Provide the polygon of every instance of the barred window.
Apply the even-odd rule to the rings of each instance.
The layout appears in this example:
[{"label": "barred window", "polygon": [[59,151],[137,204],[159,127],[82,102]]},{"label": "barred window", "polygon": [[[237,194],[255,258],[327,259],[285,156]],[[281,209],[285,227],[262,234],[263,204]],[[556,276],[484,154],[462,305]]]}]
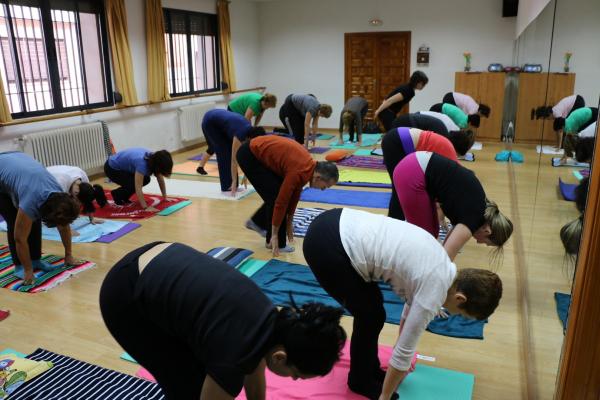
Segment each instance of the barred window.
[{"label": "barred window", "polygon": [[163,9],[165,21],[165,41],[167,52],[167,75],[170,95],[175,96],[180,96],[220,90],[220,69],[219,65],[217,15],[170,9]]},{"label": "barred window", "polygon": [[0,73],[9,105],[13,118],[36,116],[112,105],[113,101],[103,0],[76,1],[72,0],[0,0]]}]

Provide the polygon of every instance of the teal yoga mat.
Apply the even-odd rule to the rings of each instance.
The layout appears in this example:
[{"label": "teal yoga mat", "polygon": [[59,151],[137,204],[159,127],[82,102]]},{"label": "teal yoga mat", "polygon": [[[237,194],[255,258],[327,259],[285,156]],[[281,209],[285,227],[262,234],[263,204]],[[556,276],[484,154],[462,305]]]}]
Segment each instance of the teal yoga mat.
[{"label": "teal yoga mat", "polygon": [[18,355],[16,356],[24,358],[28,355],[10,348],[7,348],[1,351],[0,350],[0,355],[13,354]]},{"label": "teal yoga mat", "polygon": [[134,363],[138,364],[137,363],[137,361],[130,356],[127,352],[123,352],[120,357],[121,359]]},{"label": "teal yoga mat", "polygon": [[255,259],[250,258],[242,263],[237,270],[249,277],[251,277],[264,267],[268,261]]},{"label": "teal yoga mat", "polygon": [[397,392],[401,400],[472,400],[473,388],[475,379],[474,375],[446,369],[433,367],[418,363],[414,372],[410,373],[401,384]]},{"label": "teal yoga mat", "polygon": [[163,216],[167,216],[191,204],[192,203],[190,200],[186,200],[169,207],[165,209],[158,213],[158,215]]},{"label": "teal yoga mat", "polygon": [[370,156],[372,155],[371,152],[373,150],[369,149],[359,149],[354,152],[354,155],[359,156]]},{"label": "teal yoga mat", "polygon": [[[381,140],[383,134],[362,134],[362,147],[374,146],[376,144]],[[344,134],[343,139],[344,137],[344,144],[347,144],[350,138],[348,134]],[[335,145],[339,145],[339,139],[334,140],[330,144],[333,148]],[[358,147],[358,143],[355,143],[351,146]]]}]

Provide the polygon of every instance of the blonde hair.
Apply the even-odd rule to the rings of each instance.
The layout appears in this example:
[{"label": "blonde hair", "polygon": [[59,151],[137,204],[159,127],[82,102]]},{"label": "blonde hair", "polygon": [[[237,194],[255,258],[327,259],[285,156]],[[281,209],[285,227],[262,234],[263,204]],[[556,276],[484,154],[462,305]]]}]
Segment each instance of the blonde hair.
[{"label": "blonde hair", "polygon": [[500,248],[506,243],[512,234],[513,230],[513,223],[505,215],[501,213],[496,203],[486,198],[486,206],[484,216],[485,223],[489,225],[491,232],[489,239],[494,245]]},{"label": "blonde hair", "polygon": [[319,107],[319,112],[324,118],[328,118],[331,116],[332,112],[332,107],[328,104],[320,104]]},{"label": "blonde hair", "polygon": [[277,103],[277,97],[274,95],[270,93],[264,93],[264,94],[261,99],[261,102],[264,102],[265,107],[268,108],[275,108]]},{"label": "blonde hair", "polygon": [[583,218],[582,216],[563,226],[560,231],[560,238],[566,251],[567,255],[571,256],[575,256],[578,254],[583,225]]},{"label": "blonde hair", "polygon": [[350,128],[351,125],[355,118],[354,112],[347,110],[342,113],[343,132],[349,132]]}]

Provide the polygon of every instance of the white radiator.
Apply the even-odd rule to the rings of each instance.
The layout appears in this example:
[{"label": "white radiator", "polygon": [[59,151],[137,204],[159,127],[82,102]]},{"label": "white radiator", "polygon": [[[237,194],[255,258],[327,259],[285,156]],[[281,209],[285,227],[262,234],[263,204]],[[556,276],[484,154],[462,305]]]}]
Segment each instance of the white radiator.
[{"label": "white radiator", "polygon": [[102,124],[99,122],[25,135],[21,138],[24,152],[32,156],[45,166],[58,165],[67,165],[78,166],[89,174],[94,174],[102,171],[107,157]]},{"label": "white radiator", "polygon": [[201,139],[205,138],[204,137],[201,126],[204,115],[207,111],[215,108],[216,102],[206,102],[187,106],[178,107],[178,112],[180,125],[181,139],[184,142]]}]

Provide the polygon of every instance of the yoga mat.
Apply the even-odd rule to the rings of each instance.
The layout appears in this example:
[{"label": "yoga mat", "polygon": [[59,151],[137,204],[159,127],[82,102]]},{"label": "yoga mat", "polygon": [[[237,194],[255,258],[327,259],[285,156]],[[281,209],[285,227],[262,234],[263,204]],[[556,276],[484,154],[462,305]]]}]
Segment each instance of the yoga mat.
[{"label": "yoga mat", "polygon": [[263,268],[269,261],[254,259],[250,258],[237,267],[238,271],[242,273],[248,277],[251,277]]},{"label": "yoga mat", "polygon": [[[76,231],[79,235],[72,235],[72,243],[79,243],[100,242],[109,243],[104,238],[113,236],[116,232],[121,231],[129,223],[121,221],[105,220],[100,224],[91,224],[88,217],[78,217],[71,225],[72,231]],[[61,241],[60,235],[57,228],[49,228],[42,224],[42,237],[44,240],[57,241]],[[7,231],[7,225],[5,221],[1,221],[0,224],[0,231]],[[125,232],[109,241],[112,241],[128,232]],[[141,225],[136,224],[135,228],[128,231],[130,231],[140,226]]]},{"label": "yoga mat", "polygon": [[357,149],[357,145],[356,145],[349,143],[344,143],[346,144],[337,145],[339,144],[331,145],[329,146],[333,149]]},{"label": "yoga mat", "polygon": [[470,150],[474,150],[479,151],[477,150],[482,150],[483,146],[484,145],[480,142],[477,142],[476,140],[472,146],[470,149]]},{"label": "yoga mat", "polygon": [[574,184],[570,184],[563,182],[559,177],[559,188],[562,196],[564,200],[571,201],[575,201],[575,190],[578,185]]},{"label": "yoga mat", "polygon": [[385,166],[381,158],[374,157],[370,157],[358,156],[353,155],[337,162],[338,165],[343,166],[359,168],[363,168],[378,169],[385,170]]},{"label": "yoga mat", "polygon": [[572,172],[575,178],[579,181],[580,181],[585,177],[578,171],[574,171]]},{"label": "yoga mat", "polygon": [[159,385],[125,374],[58,354],[42,349],[38,349],[26,358],[36,361],[50,361],[54,364],[51,369],[32,380],[25,383],[10,396],[10,400],[55,399],[78,399],[93,400],[132,399],[165,400]]},{"label": "yoga mat", "polygon": [[38,293],[52,289],[73,276],[97,265],[88,261],[78,266],[65,266],[63,258],[53,255],[43,255],[41,259],[57,267],[54,271],[47,272],[39,270],[34,270],[34,285],[23,286],[23,280],[14,275],[14,265],[9,251],[8,246],[0,246],[0,257],[2,261],[0,264],[0,288],[3,288],[26,293]]},{"label": "yoga mat", "polygon": [[388,209],[391,192],[377,192],[350,190],[334,189],[329,189],[322,191],[318,189],[305,188],[301,195],[301,201],[342,205]]},{"label": "yoga mat", "polygon": [[299,237],[303,237],[305,236],[309,226],[316,217],[326,210],[325,209],[319,208],[297,208],[294,215],[293,220],[294,236]]},{"label": "yoga mat", "polygon": [[179,210],[193,203],[189,200],[184,200],[186,201],[179,202],[171,206],[164,209],[157,214],[161,216],[166,216],[170,215]]},{"label": "yoga mat", "polygon": [[[198,154],[189,158],[188,159],[188,160],[195,161],[199,161],[201,160],[204,153],[199,153],[201,154]],[[214,153],[209,160],[210,161],[216,161],[216,156]]]},{"label": "yoga mat", "polygon": [[10,311],[8,310],[0,310],[0,321],[1,321],[9,317],[10,315]]},{"label": "yoga mat", "polygon": [[555,292],[554,295],[556,303],[556,308],[558,315],[563,327],[563,333],[567,328],[569,309],[571,302],[571,295],[565,293]]},{"label": "yoga mat", "polygon": [[565,164],[560,164],[560,158],[556,157],[557,158],[552,158],[551,163],[553,167],[572,167],[585,168],[589,168],[591,164],[587,163],[582,163],[578,162],[574,159],[568,158]]},{"label": "yoga mat", "polygon": [[542,146],[538,145],[536,145],[536,151],[538,154],[540,153],[552,155],[563,155],[565,150],[561,149],[556,150],[555,146],[547,145]]},{"label": "yoga mat", "polygon": [[122,237],[136,229],[142,226],[136,223],[127,223],[123,227],[115,232],[103,236],[96,240],[96,242],[103,243],[110,243]]},{"label": "yoga mat", "polygon": [[[279,306],[290,306],[289,294],[291,293],[296,303],[300,305],[309,302],[319,302],[336,307],[340,306],[318,283],[310,268],[304,265],[290,263],[283,261],[272,259],[259,271],[251,278],[271,300],[275,304]],[[473,339],[483,339],[483,332],[484,324],[488,321],[479,321],[466,319],[459,315],[453,315],[448,318],[435,318],[427,328],[430,332],[446,336]],[[382,282],[379,286],[382,292],[387,317],[386,322],[398,325],[402,312],[404,301],[393,292],[390,286]]]},{"label": "yoga mat", "polygon": [[198,166],[198,162],[192,161],[186,161],[186,162],[174,165],[172,173],[176,175],[182,175],[200,177],[219,177],[218,166],[214,163],[209,163],[205,164],[204,169],[209,174],[203,175],[199,174],[196,170]]},{"label": "yoga mat", "polygon": [[206,253],[212,257],[221,261],[225,262],[234,268],[237,268],[253,254],[253,251],[241,248],[229,247],[217,247],[210,250]]},{"label": "yoga mat", "polygon": [[589,174],[590,170],[588,169],[582,169],[578,171],[573,171],[573,174],[579,182],[580,181],[584,179],[582,178],[589,177]]},{"label": "yoga mat", "polygon": [[357,149],[353,154],[357,156],[371,156],[371,151],[373,150],[367,149]]},{"label": "yoga mat", "polygon": [[[344,347],[339,361],[328,375],[307,380],[300,380],[294,381],[287,378],[278,376],[267,370],[266,374],[267,386],[266,400],[365,400],[363,396],[354,393],[347,387],[347,381],[350,365],[350,359],[349,340]],[[428,366],[417,362],[415,371],[409,374],[400,386],[398,392],[401,400],[471,400],[474,383],[474,375]],[[390,346],[379,346],[379,358],[382,366],[387,366],[393,350]],[[242,391],[236,400],[246,400],[245,393]]]},{"label": "yoga mat", "polygon": [[27,357],[27,354],[25,354],[9,348],[8,348],[1,351],[0,350],[0,355],[11,354],[17,355],[19,357],[23,358]]},{"label": "yoga mat", "polygon": [[309,152],[315,154],[322,154],[330,150],[328,147],[314,147],[309,149]]},{"label": "yoga mat", "polygon": [[[235,198],[230,195],[229,192],[222,192],[221,189],[220,183],[216,182],[192,181],[186,180],[168,179],[167,186],[168,193],[172,193],[179,196],[207,198],[234,201],[239,200],[255,192],[254,188],[248,185],[248,189],[238,189],[238,192]],[[152,193],[161,192],[157,182],[154,179],[150,184],[145,187],[148,192]]]},{"label": "yoga mat", "polygon": [[[374,134],[362,135],[362,147],[375,146],[381,139],[383,134]],[[349,134],[343,134],[344,144],[353,144],[349,142],[350,138]],[[331,147],[340,145],[339,138],[330,143]],[[358,147],[358,142],[354,142],[353,146]]]},{"label": "yoga mat", "polygon": [[339,180],[338,185],[341,182],[350,182],[371,183],[384,184],[388,186],[386,187],[391,187],[391,181],[389,176],[387,172],[379,171],[368,171],[353,169],[341,169],[339,172]]},{"label": "yoga mat", "polygon": [[136,376],[140,378],[148,381],[154,383],[156,383],[156,381],[154,377],[144,368],[142,367],[136,372]]},{"label": "yoga mat", "polygon": [[371,151],[371,155],[379,156],[383,156],[383,150],[380,148],[376,148],[378,149],[375,149]]},{"label": "yoga mat", "polygon": [[120,356],[120,358],[129,362],[131,362],[137,364],[138,364],[136,360],[131,357],[127,352],[123,352]]},{"label": "yoga mat", "polygon": [[[113,202],[111,194],[109,190],[105,190],[105,193],[109,202],[104,208],[96,208],[95,217],[104,219],[108,218],[125,219],[140,219],[152,217],[161,211],[187,199],[174,197],[169,195],[169,199],[173,199],[175,201],[163,201],[161,195],[155,195],[143,194],[147,204],[159,210],[158,212],[151,212],[141,208],[137,200],[137,196],[133,195],[131,198],[132,203],[125,205],[117,205]],[[150,185],[154,183],[158,187],[156,180],[152,180]],[[167,183],[167,189],[169,189],[169,182],[173,180],[169,180]],[[143,190],[148,190],[146,185]]]}]

